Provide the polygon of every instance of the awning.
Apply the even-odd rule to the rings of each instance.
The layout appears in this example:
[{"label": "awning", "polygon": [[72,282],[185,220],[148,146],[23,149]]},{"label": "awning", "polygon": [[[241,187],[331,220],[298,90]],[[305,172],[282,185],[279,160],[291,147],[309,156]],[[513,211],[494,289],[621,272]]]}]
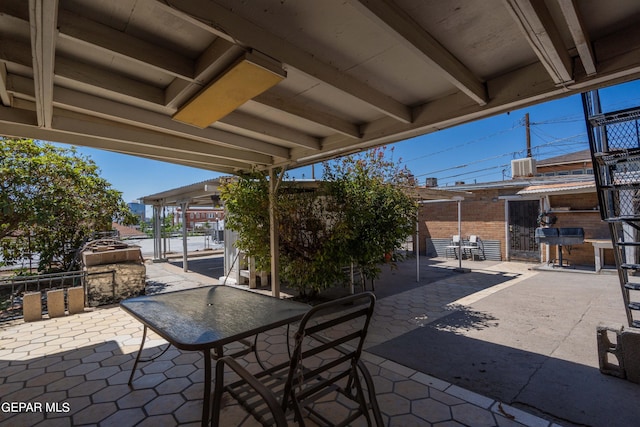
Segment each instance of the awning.
[{"label": "awning", "polygon": [[517,192],[518,195],[523,195],[542,194],[546,195],[574,193],[583,193],[595,191],[596,187],[594,180],[587,182],[580,182],[560,183],[537,185],[528,186]]}]

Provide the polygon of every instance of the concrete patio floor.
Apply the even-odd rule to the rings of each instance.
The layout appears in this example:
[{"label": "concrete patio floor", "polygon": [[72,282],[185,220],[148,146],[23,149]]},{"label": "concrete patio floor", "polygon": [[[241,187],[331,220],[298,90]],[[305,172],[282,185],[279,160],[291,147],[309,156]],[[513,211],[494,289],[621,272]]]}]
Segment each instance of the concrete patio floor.
[{"label": "concrete patio floor", "polygon": [[[0,426],[148,426],[199,425],[202,407],[203,379],[203,362],[200,353],[184,352],[172,348],[156,360],[142,365],[131,389],[126,382],[142,336],[142,325],[117,307],[104,307],[76,315],[30,323],[19,321],[0,325],[0,394],[3,406],[0,415]],[[402,263],[397,271],[386,271],[376,285],[377,303],[364,357],[374,377],[378,399],[385,422],[390,426],[556,426],[561,418],[571,426],[570,419],[504,400],[472,391],[468,384],[461,385],[452,380],[429,375],[428,364],[401,356],[381,357],[381,348],[401,349],[401,353],[419,353],[420,337],[414,344],[394,341],[425,330],[460,309],[508,295],[506,291],[530,280],[548,282],[550,276],[566,274],[531,271],[525,263],[465,262],[465,267],[474,267],[471,274],[454,273],[455,261],[425,260],[420,267],[420,281],[416,281],[415,260]],[[164,291],[215,284],[218,280],[193,272],[186,273],[178,266],[167,263],[157,264],[147,263],[147,277],[151,288]],[[260,336],[259,349],[266,358],[276,360],[285,356],[285,329],[277,329]],[[231,405],[223,410],[223,425],[256,425],[250,421],[242,424],[246,416],[238,407]],[[147,341],[145,355],[154,354],[165,342],[152,335]],[[190,261],[192,270],[217,262],[214,257]],[[31,407],[16,414],[5,402],[31,403]],[[615,276],[583,275],[582,280],[618,281]],[[638,386],[616,378],[601,376],[623,385],[621,389]],[[595,327],[592,336],[584,337],[590,347],[595,347]],[[597,354],[584,356],[597,367]],[[614,301],[607,301],[613,311],[623,309]],[[596,419],[592,426],[629,424],[601,424]],[[256,363],[248,355],[245,364]],[[623,396],[605,396],[605,400]]]}]

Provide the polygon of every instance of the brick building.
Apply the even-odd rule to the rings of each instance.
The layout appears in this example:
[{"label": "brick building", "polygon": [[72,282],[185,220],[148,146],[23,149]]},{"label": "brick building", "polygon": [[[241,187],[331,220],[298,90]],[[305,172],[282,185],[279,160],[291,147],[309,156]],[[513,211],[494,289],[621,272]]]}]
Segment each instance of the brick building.
[{"label": "brick building", "polygon": [[[223,229],[224,217],[224,209],[220,207],[212,207],[194,206],[187,208],[186,212],[187,230],[208,229],[216,229],[216,224],[218,224],[219,229]],[[177,207],[175,216],[174,217],[175,224],[181,224],[182,213],[180,207]]]},{"label": "brick building", "polygon": [[[485,258],[500,260],[520,260],[546,262],[558,258],[557,247],[537,243],[535,239],[535,229],[540,226],[540,221],[551,223],[553,227],[579,227],[584,229],[585,239],[610,239],[608,227],[600,218],[597,196],[589,150],[534,162],[531,158],[524,170],[532,176],[517,176],[512,180],[468,185],[456,185],[454,189],[470,193],[461,202],[461,236],[478,235],[485,245]],[[430,256],[445,256],[445,247],[458,232],[458,207],[456,201],[423,202],[419,212],[419,233],[427,244],[423,254]],[[563,258],[574,265],[594,265],[594,250],[590,242],[563,248]],[[605,253],[605,263],[613,264],[612,254]]]}]

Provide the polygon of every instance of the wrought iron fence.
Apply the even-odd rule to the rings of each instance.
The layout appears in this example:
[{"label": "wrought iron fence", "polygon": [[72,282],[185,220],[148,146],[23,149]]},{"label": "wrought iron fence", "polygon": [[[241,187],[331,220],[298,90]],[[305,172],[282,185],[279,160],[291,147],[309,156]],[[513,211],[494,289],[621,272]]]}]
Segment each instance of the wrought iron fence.
[{"label": "wrought iron fence", "polygon": [[[87,294],[86,286],[88,273],[85,271],[72,271],[60,273],[45,274],[30,276],[16,276],[0,278],[0,322],[23,318],[23,298],[25,293],[34,292],[41,292],[42,304],[42,314],[48,314],[46,291],[81,286],[85,287],[85,299]],[[108,272],[90,273],[91,274],[111,274],[113,277],[114,271],[106,271]],[[112,287],[115,286],[115,282],[112,278]],[[84,304],[87,305],[86,299]]]}]

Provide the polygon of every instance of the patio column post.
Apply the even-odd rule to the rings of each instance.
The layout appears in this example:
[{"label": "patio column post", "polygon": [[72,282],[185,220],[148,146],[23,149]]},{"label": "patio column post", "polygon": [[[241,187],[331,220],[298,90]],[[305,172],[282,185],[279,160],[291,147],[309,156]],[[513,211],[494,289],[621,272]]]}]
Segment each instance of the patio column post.
[{"label": "patio column post", "polygon": [[505,198],[505,206],[504,204],[505,212],[505,219],[504,224],[505,222],[505,255],[506,261],[510,261],[510,242],[509,219],[509,200]]},{"label": "patio column post", "polygon": [[462,251],[461,253],[462,245],[461,220],[461,199],[457,199],[458,217],[458,237],[459,235],[458,244],[459,245],[458,252],[458,258],[459,264],[458,268],[462,270]]},{"label": "patio column post", "polygon": [[186,272],[188,271],[187,238],[187,230],[186,211],[188,207],[188,202],[183,201],[180,202],[182,225],[183,254],[183,271]]},{"label": "patio column post", "polygon": [[284,175],[284,168],[281,173],[277,178],[274,168],[269,169],[269,207],[270,241],[271,269],[271,279],[272,295],[277,298],[280,298],[279,266],[279,242],[278,227],[276,211],[276,204],[278,187]]},{"label": "patio column post", "polygon": [[162,247],[161,224],[161,213],[162,205],[153,205],[153,224],[154,246],[154,260],[159,261],[163,260],[162,253]]},{"label": "patio column post", "polygon": [[416,226],[415,239],[415,243],[414,248],[415,246],[416,262],[416,282],[420,282],[420,264],[419,255],[420,257],[419,249],[420,245],[419,244],[419,204],[416,211]]}]

